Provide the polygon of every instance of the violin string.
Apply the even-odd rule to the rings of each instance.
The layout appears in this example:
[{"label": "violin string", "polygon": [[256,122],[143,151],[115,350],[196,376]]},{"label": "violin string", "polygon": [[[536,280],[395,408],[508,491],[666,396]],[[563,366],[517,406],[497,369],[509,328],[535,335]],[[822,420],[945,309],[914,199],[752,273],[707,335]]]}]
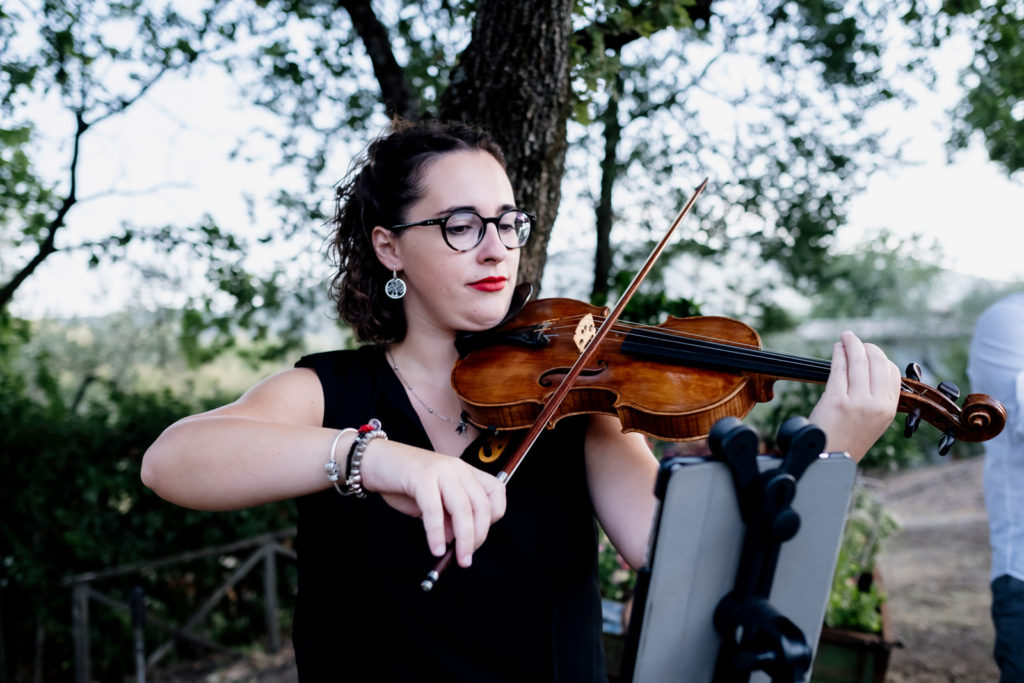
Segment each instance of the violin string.
[{"label": "violin string", "polygon": [[[656,327],[638,325],[636,329],[645,329],[652,330],[654,334],[652,340],[661,341],[663,337],[670,337],[674,334],[677,339],[668,343],[692,344],[692,341],[682,341],[683,339],[694,340],[704,340],[695,342],[700,346],[705,342],[710,345],[709,350],[722,351],[726,353],[745,360],[766,359],[780,364],[781,368],[821,370],[823,374],[822,379],[826,379],[831,369],[831,361],[820,359],[805,358],[777,352],[767,351],[749,344],[733,346],[712,338],[699,335],[685,334],[670,330],[662,330]],[[901,390],[911,394],[918,394],[918,391],[901,380]],[[744,347],[750,350],[746,352],[737,352],[732,349],[739,349]]]},{"label": "violin string", "polygon": [[[768,351],[747,343],[727,343],[711,337],[690,333],[682,333],[650,326],[625,323],[616,324],[616,338],[624,339],[624,335],[629,334],[632,339],[649,341],[652,349],[665,346],[696,351],[713,351],[744,360],[756,360],[776,362],[785,367],[826,371],[830,366],[830,361],[804,358],[791,355]],[[561,325],[548,328],[548,330],[575,330],[575,325]],[[624,334],[621,330],[630,330]]]},{"label": "violin string", "polygon": [[810,358],[806,358],[764,350],[748,344],[732,344],[702,337],[696,338],[685,336],[672,337],[671,333],[667,334],[657,331],[646,335],[642,331],[636,334],[652,341],[662,341],[682,347],[687,348],[718,351],[744,359],[762,359],[772,361],[784,366],[813,369],[827,369],[831,364],[827,361]]},{"label": "violin string", "polygon": [[[644,345],[638,340],[647,341],[647,347],[653,350],[668,347],[676,350],[697,353],[715,352],[738,361],[755,362],[760,361],[774,364],[778,371],[804,371],[819,375],[824,382],[831,368],[831,362],[827,360],[801,357],[767,350],[745,342],[727,343],[715,338],[688,332],[684,333],[647,325],[618,322],[613,333],[617,339],[624,340],[627,335],[640,346]],[[576,330],[576,324],[561,324],[546,328],[546,333],[562,334],[559,330]],[[912,387],[901,381],[901,390],[913,394],[919,393]],[[559,321],[565,323],[580,319],[584,316],[569,316]],[[600,324],[600,319],[595,317],[595,325]]]},{"label": "violin string", "polygon": [[[666,343],[663,339],[675,336],[676,340],[669,340],[667,344],[691,344],[696,343],[699,347],[708,344],[708,349],[723,352],[745,360],[767,359],[780,364],[780,369],[785,368],[819,370],[823,372],[822,379],[826,379],[832,363],[827,360],[806,358],[764,350],[750,344],[742,343],[734,346],[713,338],[691,333],[681,333],[671,330],[664,330],[651,326],[634,325],[635,330],[651,330],[654,334],[647,337],[660,343]],[[907,393],[914,394],[921,393],[901,380],[901,390]],[[646,336],[641,332],[631,332],[642,337]],[[746,352],[733,350],[747,348]]]},{"label": "violin string", "polygon": [[[662,336],[669,337],[675,336],[677,338],[704,341],[714,344],[719,344],[737,349],[746,348],[759,353],[769,353],[758,347],[744,342],[726,344],[718,339],[689,332],[684,333],[672,330],[667,330],[654,326],[623,322],[618,322],[615,326],[616,330],[626,329],[642,336],[645,330],[651,332],[660,339]],[[574,324],[563,324],[546,328],[546,331],[575,330],[578,322]],[[582,316],[569,316],[559,320],[567,323],[582,318]],[[595,319],[595,325],[599,325],[599,319]]]}]

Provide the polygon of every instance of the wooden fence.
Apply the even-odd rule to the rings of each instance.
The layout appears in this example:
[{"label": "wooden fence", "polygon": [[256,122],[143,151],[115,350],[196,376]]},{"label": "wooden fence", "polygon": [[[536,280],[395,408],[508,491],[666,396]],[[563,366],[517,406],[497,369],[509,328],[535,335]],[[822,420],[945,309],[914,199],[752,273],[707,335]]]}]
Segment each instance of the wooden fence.
[{"label": "wooden fence", "polygon": [[[198,634],[197,629],[232,588],[255,568],[263,565],[264,616],[269,651],[274,652],[281,647],[281,635],[278,617],[277,561],[279,555],[295,562],[295,552],[281,543],[295,536],[295,527],[224,545],[193,551],[151,561],[133,563],[99,571],[74,575],[64,582],[72,590],[72,622],[76,683],[89,683],[91,679],[90,654],[90,606],[93,602],[130,616],[132,625],[133,652],[137,682],[144,683],[148,671],[170,653],[179,641],[189,642],[214,651],[225,652],[228,648]],[[237,554],[252,550],[237,566],[228,578],[197,606],[194,612],[180,623],[174,623],[147,613],[143,589],[137,585],[131,589],[128,603],[96,588],[97,582],[120,579],[119,586],[129,577],[205,558]],[[168,638],[147,654],[144,632],[146,624],[167,633]]]}]

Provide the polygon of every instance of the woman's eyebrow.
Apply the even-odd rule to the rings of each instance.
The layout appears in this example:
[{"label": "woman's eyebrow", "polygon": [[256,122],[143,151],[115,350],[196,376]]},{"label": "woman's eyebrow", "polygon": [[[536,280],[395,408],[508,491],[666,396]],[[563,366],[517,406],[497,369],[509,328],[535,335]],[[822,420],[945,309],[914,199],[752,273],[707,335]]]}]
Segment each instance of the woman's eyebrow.
[{"label": "woman's eyebrow", "polygon": [[[442,217],[449,214],[460,211],[472,211],[482,215],[484,214],[475,206],[471,205],[459,205],[457,206],[450,206],[440,211],[435,215],[438,217]],[[499,213],[509,210],[518,209],[515,205],[506,203],[499,206]]]},{"label": "woman's eyebrow", "polygon": [[451,206],[444,209],[437,213],[438,216],[442,216],[456,212],[461,211],[477,211],[476,207],[471,205],[459,205],[457,206]]}]

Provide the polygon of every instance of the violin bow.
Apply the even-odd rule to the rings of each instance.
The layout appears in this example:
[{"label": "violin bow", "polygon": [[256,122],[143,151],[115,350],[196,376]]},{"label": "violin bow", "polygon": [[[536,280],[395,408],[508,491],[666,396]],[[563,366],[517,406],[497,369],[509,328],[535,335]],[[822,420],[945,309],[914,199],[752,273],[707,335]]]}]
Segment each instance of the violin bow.
[{"label": "violin bow", "polygon": [[[496,475],[498,480],[506,485],[562,403],[586,365],[591,359],[602,342],[612,330],[622,312],[661,254],[675,230],[690,211],[708,184],[706,177],[693,193],[672,224],[607,316],[545,404],[542,410],[501,471]],[[449,543],[445,553],[421,583],[423,591],[430,591],[454,555],[454,543]]]}]

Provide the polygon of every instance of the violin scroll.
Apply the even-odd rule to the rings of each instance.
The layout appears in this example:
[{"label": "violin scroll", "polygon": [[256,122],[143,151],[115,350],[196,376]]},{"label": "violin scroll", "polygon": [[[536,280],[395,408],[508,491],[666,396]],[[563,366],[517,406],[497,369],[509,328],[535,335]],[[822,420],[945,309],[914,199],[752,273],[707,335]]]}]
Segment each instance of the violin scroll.
[{"label": "violin scroll", "polygon": [[1006,417],[1005,408],[996,400],[985,394],[969,394],[965,400],[962,412],[962,420],[975,432],[979,435],[978,441],[985,441],[999,434],[1005,425]]},{"label": "violin scroll", "polygon": [[996,400],[986,394],[970,394],[965,398],[962,409],[956,403],[961,391],[951,382],[942,382],[936,389],[920,381],[920,371],[917,365],[912,363],[907,368],[907,376],[902,381],[902,388],[898,411],[907,414],[904,433],[908,437],[912,436],[923,420],[933,425],[942,432],[939,444],[939,454],[946,455],[955,441],[978,442],[989,440],[1001,432],[1006,422],[1006,409]]}]

